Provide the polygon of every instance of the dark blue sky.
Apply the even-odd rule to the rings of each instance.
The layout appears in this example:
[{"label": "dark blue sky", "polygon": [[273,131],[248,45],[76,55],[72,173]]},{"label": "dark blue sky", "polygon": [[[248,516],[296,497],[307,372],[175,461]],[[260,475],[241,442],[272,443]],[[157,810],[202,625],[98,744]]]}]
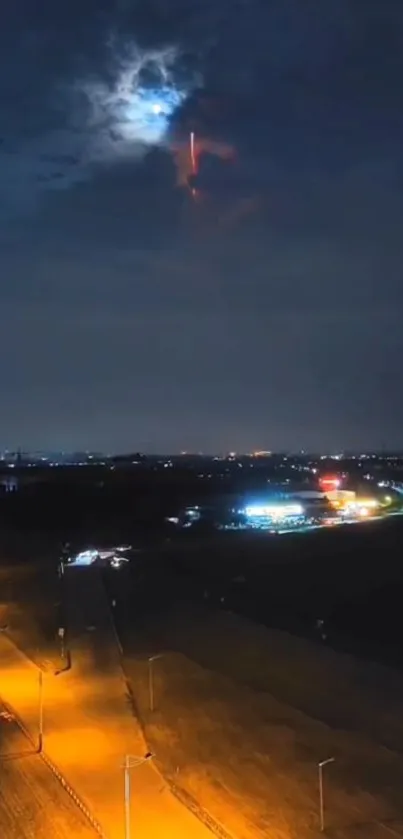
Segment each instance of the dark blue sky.
[{"label": "dark blue sky", "polygon": [[[403,7],[395,0],[303,0],[171,0],[54,2],[17,0],[5,11],[0,34],[1,98],[0,164],[1,376],[3,397],[0,424],[0,447],[177,450],[321,449],[403,447],[401,371],[403,358],[402,277]],[[154,96],[158,67],[168,67],[168,87],[183,103],[167,114],[168,128],[159,150],[144,144],[145,128],[139,124],[132,62],[150,52],[158,58],[142,83]],[[178,175],[177,148],[185,148],[190,130],[210,144],[199,160],[199,202],[194,202]]]}]

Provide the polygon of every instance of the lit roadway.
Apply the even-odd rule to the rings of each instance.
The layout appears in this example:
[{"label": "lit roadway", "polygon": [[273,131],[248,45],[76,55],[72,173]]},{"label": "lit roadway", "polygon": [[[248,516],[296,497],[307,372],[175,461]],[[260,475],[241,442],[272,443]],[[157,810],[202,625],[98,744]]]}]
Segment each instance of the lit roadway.
[{"label": "lit roadway", "polygon": [[[125,755],[143,756],[147,750],[128,698],[122,672],[117,644],[111,629],[107,603],[96,568],[67,569],[64,579],[66,613],[72,659],[72,670],[56,675],[49,673],[44,675],[43,685],[44,713],[44,747],[47,754],[103,828],[108,839],[124,839],[124,774],[122,769]],[[131,835],[137,839],[211,839],[212,833],[174,797],[153,764],[159,759],[155,759],[131,770]],[[2,697],[18,712],[34,738],[38,737],[38,671],[12,644],[4,634],[0,634],[0,680]],[[73,830],[72,837],[81,835]]]},{"label": "lit roadway", "polygon": [[0,797],[0,839],[50,839],[96,839],[96,834],[74,802],[39,756],[15,722],[9,720],[4,708],[0,705],[0,770],[1,774]]}]

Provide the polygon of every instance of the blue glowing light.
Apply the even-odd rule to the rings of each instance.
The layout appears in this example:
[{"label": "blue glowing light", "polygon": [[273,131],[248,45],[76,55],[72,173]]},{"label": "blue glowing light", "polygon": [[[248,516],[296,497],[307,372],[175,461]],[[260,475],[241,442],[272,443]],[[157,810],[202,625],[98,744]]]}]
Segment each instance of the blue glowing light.
[{"label": "blue glowing light", "polygon": [[84,566],[91,565],[97,559],[98,553],[96,550],[88,549],[90,550],[83,551],[79,553],[71,560],[71,564],[80,566]]},{"label": "blue glowing light", "polygon": [[291,503],[285,503],[281,504],[251,505],[245,508],[246,515],[251,518],[259,517],[276,518],[282,518],[303,515],[303,507],[299,504]]},{"label": "blue glowing light", "polygon": [[159,143],[166,133],[171,116],[184,100],[185,95],[178,90],[171,87],[163,87],[157,90],[151,89],[139,88],[133,91],[130,97],[121,103],[117,115],[126,136],[148,143]]},{"label": "blue glowing light", "polygon": [[161,144],[165,138],[171,117],[189,95],[191,85],[184,87],[176,82],[175,71],[177,57],[175,49],[160,50],[153,52],[143,52],[134,46],[129,53],[118,59],[115,79],[106,83],[100,79],[86,79],[80,85],[80,90],[85,93],[90,107],[88,125],[92,140],[89,155],[92,160],[105,160],[112,157],[142,153],[145,146]]}]

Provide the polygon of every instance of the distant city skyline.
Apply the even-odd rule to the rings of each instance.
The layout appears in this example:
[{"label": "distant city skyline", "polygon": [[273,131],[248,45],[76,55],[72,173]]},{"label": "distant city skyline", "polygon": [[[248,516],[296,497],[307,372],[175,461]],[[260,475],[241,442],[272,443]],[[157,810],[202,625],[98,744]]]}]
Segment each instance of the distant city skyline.
[{"label": "distant city skyline", "polygon": [[240,451],[236,452],[227,450],[210,452],[194,451],[143,451],[137,450],[117,451],[73,450],[31,450],[19,448],[0,450],[0,461],[35,459],[45,462],[54,459],[82,459],[91,460],[117,458],[135,458],[154,457],[182,459],[196,457],[219,460],[225,459],[230,461],[245,457],[256,460],[275,458],[279,456],[286,458],[307,458],[311,457],[334,461],[335,467],[339,461],[348,458],[363,460],[374,458],[388,458],[398,456],[403,453],[403,449],[394,449],[352,450],[336,451],[306,450]]}]

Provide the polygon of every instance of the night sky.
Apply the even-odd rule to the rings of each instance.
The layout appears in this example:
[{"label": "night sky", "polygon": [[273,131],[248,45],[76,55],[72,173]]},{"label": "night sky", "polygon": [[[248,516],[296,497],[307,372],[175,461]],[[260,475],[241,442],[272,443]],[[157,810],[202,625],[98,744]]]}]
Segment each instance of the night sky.
[{"label": "night sky", "polygon": [[[0,135],[1,385],[0,448],[128,450],[156,452],[273,449],[335,450],[403,447],[402,330],[403,197],[402,193],[403,89],[403,4],[397,0],[75,0],[14,0],[3,9],[0,33]],[[194,131],[198,173],[190,178],[188,141]]]}]

